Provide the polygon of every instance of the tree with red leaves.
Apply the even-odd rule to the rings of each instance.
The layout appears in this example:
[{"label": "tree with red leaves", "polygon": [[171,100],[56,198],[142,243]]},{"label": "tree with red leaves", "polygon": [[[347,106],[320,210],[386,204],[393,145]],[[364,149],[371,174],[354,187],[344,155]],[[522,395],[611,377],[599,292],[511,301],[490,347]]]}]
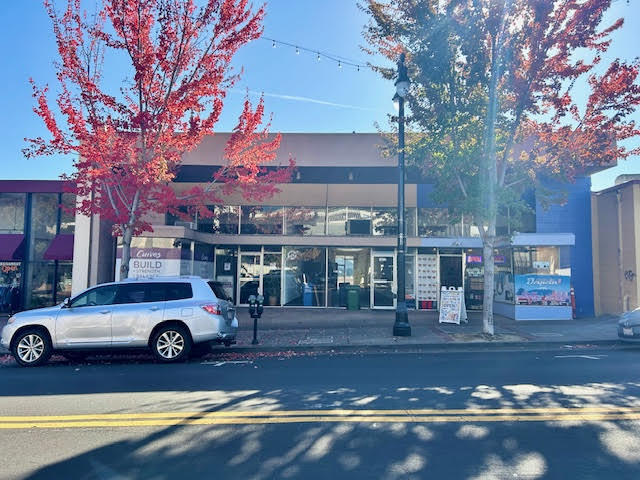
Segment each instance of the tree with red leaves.
[{"label": "tree with red leaves", "polygon": [[[58,12],[50,0],[45,0],[44,5],[52,21],[60,59],[55,65],[60,86],[56,113],[47,99],[48,87],[40,88],[31,80],[37,105],[34,110],[44,121],[52,138],[25,139],[31,144],[24,152],[28,155],[76,154],[75,172],[67,177],[79,199],[77,211],[85,215],[97,214],[114,223],[114,235],[122,236],[123,250],[120,278],[128,277],[131,241],[133,236],[152,229],[146,219],[149,214],[184,211],[184,207],[203,216],[213,215],[204,205],[220,203],[225,195],[240,191],[246,198],[261,199],[277,192],[277,184],[289,181],[293,161],[283,168],[267,169],[264,165],[274,161],[281,137],[269,134],[270,121],[263,123],[264,107],[262,97],[254,108],[247,98],[237,124],[224,150],[226,163],[204,185],[178,194],[171,188],[183,155],[196,147],[206,135],[213,135],[227,91],[238,79],[231,66],[233,55],[244,45],[260,37],[265,6],[253,11],[247,0],[104,0],[96,16],[90,18],[81,9],[81,0],[68,0],[65,11]],[[108,92],[104,87],[105,60],[130,66],[116,92]],[[64,117],[66,126],[62,126],[59,117]]]},{"label": "tree with red leaves", "polygon": [[[639,61],[625,62],[617,59],[604,69],[600,57],[610,46],[612,33],[623,25],[622,19],[603,27],[601,19],[612,3],[607,0],[367,0],[363,7],[372,18],[363,33],[374,49],[394,61],[401,52],[406,52],[413,84],[408,98],[413,130],[408,136],[407,157],[437,179],[434,199],[447,205],[452,213],[470,220],[477,228],[483,243],[484,273],[483,332],[493,335],[494,251],[497,244],[496,226],[499,217],[507,212],[512,221],[529,209],[523,199],[523,192],[535,186],[537,196],[544,196],[546,182],[553,180],[570,181],[594,167],[606,167],[640,152],[634,141],[640,134],[632,116],[640,104]],[[586,100],[580,100],[579,89],[582,85],[591,92]],[[393,69],[377,68],[385,78],[393,78]]]}]

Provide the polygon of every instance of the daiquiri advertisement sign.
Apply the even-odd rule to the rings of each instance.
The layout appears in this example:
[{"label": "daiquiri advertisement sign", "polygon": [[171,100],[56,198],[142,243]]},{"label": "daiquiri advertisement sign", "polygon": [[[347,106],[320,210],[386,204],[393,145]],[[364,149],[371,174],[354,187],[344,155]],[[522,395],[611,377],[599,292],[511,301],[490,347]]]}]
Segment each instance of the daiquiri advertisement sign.
[{"label": "daiquiri advertisement sign", "polygon": [[570,277],[566,276],[546,275],[516,275],[515,280],[516,304],[523,305],[570,306]]},{"label": "daiquiri advertisement sign", "polygon": [[[140,248],[132,247],[130,264],[129,277],[134,278],[145,278],[157,276],[169,276],[181,274],[181,250],[177,248]],[[119,275],[122,253],[121,248],[118,248],[116,262],[116,270],[115,274],[116,280],[119,280]]]}]

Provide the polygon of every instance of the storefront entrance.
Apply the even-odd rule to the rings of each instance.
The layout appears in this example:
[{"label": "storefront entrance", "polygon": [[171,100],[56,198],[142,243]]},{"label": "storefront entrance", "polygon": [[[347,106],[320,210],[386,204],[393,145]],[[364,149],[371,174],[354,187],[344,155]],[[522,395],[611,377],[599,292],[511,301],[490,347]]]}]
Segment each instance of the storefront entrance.
[{"label": "storefront entrance", "polygon": [[396,273],[395,254],[392,252],[373,252],[372,257],[373,262],[372,275],[371,303],[372,308],[389,309],[395,308],[396,304],[395,291],[396,293]]},{"label": "storefront entrance", "polygon": [[462,255],[444,254],[440,254],[440,286],[453,287],[463,287]]}]

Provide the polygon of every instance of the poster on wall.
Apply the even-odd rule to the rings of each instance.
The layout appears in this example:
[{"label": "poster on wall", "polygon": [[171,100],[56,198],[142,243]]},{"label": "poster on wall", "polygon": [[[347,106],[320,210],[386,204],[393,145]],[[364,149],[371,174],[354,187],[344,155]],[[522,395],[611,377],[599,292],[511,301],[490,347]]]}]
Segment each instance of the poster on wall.
[{"label": "poster on wall", "polygon": [[[176,248],[139,248],[131,247],[131,255],[129,275],[130,278],[146,278],[158,276],[178,276],[181,272],[181,250]],[[122,249],[118,247],[116,262],[115,280],[118,281],[120,277],[120,269],[122,253]]]},{"label": "poster on wall", "polygon": [[459,325],[461,321],[468,322],[464,297],[464,292],[462,288],[449,287],[449,288],[443,286],[440,293],[440,302],[439,323],[453,323]]},{"label": "poster on wall", "polygon": [[516,303],[522,305],[570,306],[570,277],[566,276],[548,275],[516,275],[515,278]]},{"label": "poster on wall", "polygon": [[418,308],[430,310],[437,308],[438,292],[438,284],[439,286],[437,256],[432,254],[419,254],[417,257],[417,292]]}]

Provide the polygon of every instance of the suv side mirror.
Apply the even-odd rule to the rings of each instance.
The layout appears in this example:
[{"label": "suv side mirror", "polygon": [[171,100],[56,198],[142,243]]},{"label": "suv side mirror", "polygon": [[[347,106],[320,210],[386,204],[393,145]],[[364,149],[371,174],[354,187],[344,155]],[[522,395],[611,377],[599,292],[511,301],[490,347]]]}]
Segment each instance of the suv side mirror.
[{"label": "suv side mirror", "polygon": [[62,308],[69,308],[70,306],[70,298],[68,297],[64,299],[62,306]]}]

